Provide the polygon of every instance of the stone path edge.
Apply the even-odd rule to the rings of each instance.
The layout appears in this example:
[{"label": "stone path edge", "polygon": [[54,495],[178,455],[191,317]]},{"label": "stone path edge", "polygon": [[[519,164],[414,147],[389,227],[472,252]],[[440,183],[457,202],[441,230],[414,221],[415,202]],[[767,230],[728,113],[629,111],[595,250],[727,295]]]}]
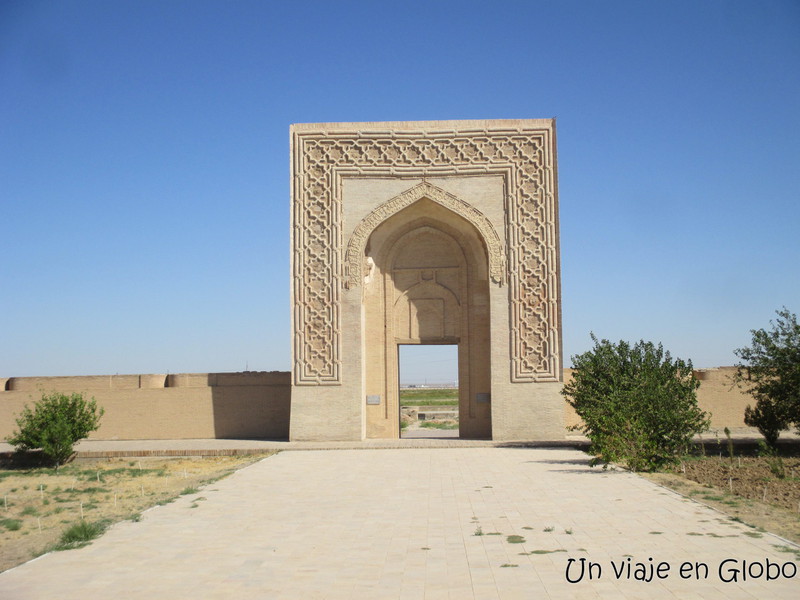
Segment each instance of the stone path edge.
[{"label": "stone path edge", "polygon": [[[79,443],[76,448],[75,460],[135,457],[192,457],[243,456],[259,454],[270,451],[367,450],[385,449],[442,448],[543,448],[547,447],[585,449],[590,443],[585,439],[543,441],[502,442],[489,440],[428,439],[372,440],[349,442],[298,442],[255,440],[188,439],[184,440],[86,440]],[[15,452],[8,443],[0,443],[0,461],[10,460]]]}]

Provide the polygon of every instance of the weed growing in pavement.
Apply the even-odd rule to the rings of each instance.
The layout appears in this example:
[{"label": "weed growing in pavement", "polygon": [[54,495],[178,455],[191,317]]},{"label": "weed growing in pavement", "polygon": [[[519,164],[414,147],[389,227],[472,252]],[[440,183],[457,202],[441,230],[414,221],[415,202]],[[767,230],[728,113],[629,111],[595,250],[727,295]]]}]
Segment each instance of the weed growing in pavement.
[{"label": "weed growing in pavement", "polygon": [[92,522],[80,521],[67,529],[63,532],[59,541],[52,549],[57,551],[83,547],[102,534],[108,526],[106,522]]}]

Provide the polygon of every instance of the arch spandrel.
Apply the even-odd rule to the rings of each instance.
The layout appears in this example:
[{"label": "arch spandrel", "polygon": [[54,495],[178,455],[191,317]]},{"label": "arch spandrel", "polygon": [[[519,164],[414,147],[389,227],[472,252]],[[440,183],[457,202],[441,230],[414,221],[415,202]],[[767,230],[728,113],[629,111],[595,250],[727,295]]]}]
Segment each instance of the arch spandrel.
[{"label": "arch spandrel", "polygon": [[349,289],[359,286],[362,281],[365,249],[370,235],[379,225],[398,212],[420,200],[427,199],[452,211],[473,225],[480,234],[487,251],[489,274],[492,281],[501,286],[505,284],[505,266],[506,262],[504,247],[496,231],[487,217],[477,209],[455,196],[427,182],[423,182],[398,195],[377,207],[364,218],[355,229],[349,241],[345,255],[345,271],[344,286]]}]

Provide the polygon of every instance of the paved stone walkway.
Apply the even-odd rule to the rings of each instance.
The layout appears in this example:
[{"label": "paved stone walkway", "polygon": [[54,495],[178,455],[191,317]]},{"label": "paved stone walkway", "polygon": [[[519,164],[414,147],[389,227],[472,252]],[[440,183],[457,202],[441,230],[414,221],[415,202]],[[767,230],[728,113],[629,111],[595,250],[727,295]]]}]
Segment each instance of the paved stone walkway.
[{"label": "paved stone walkway", "polygon": [[[571,449],[495,448],[421,448],[285,452],[261,461],[172,504],[152,509],[137,523],[120,523],[85,549],[50,554],[0,575],[0,596],[3,600],[66,599],[334,599],[375,599],[692,598],[798,598],[800,578],[725,582],[731,572],[718,566],[740,566],[744,563],[784,565],[784,573],[795,574],[798,564],[785,541],[768,534],[760,535],[712,510],[625,472],[587,468],[586,455]],[[668,577],[647,582],[615,577],[612,563],[626,565],[628,557],[634,562],[669,564]],[[708,578],[682,580],[678,570],[683,562],[707,564]],[[572,584],[565,578],[579,579],[582,558],[600,565],[592,568],[594,577]]]}]

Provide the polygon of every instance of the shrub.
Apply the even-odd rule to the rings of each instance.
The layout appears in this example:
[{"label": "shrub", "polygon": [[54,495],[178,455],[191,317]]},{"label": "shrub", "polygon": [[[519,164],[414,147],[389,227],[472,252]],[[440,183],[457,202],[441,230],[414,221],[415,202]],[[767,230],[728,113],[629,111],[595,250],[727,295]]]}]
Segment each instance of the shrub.
[{"label": "shrub", "polygon": [[583,420],[583,425],[575,427],[585,433],[592,441],[592,451],[599,457],[592,462],[622,462],[635,471],[655,469],[667,463],[674,463],[687,449],[692,436],[708,429],[708,415],[697,407],[696,390],[700,383],[693,375],[691,362],[673,358],[660,345],[641,341],[632,346],[624,340],[615,345],[607,340],[599,340],[592,334],[594,349],[572,358],[574,368],[572,381],[563,388],[562,393]]},{"label": "shrub", "polygon": [[763,440],[759,442],[758,455],[765,458],[766,463],[769,468],[771,473],[780,479],[784,479],[786,476],[786,472],[783,460],[774,445],[771,445]]},{"label": "shrub", "polygon": [[778,403],[767,397],[758,400],[755,407],[747,406],[744,413],[744,423],[751,427],[756,427],[763,436],[767,444],[772,447],[776,447],[778,440],[781,431],[787,428],[789,423],[789,416],[780,403]]},{"label": "shrub", "polygon": [[16,421],[19,430],[6,440],[20,451],[41,449],[43,455],[58,467],[72,457],[74,444],[81,439],[87,437],[89,433],[98,429],[100,419],[104,413],[104,409],[97,407],[95,400],[85,401],[82,394],[74,393],[69,396],[57,393],[43,394],[40,401],[35,402],[33,410],[26,405],[21,415]]},{"label": "shrub", "polygon": [[4,527],[10,531],[16,531],[20,529],[22,525],[22,521],[17,519],[9,518],[0,519],[0,526]]},{"label": "shrub", "polygon": [[61,536],[59,541],[54,548],[56,550],[65,550],[79,548],[87,545],[89,542],[98,537],[106,530],[107,523],[103,522],[90,523],[85,521],[80,521],[64,531]]},{"label": "shrub", "polygon": [[755,408],[747,407],[745,413],[745,423],[752,427],[757,427],[770,445],[774,447],[781,431],[793,424],[800,429],[800,328],[796,316],[785,308],[777,312],[778,318],[770,330],[751,330],[752,338],[751,346],[738,349],[733,352],[742,360],[737,366],[736,381],[756,399]]}]

